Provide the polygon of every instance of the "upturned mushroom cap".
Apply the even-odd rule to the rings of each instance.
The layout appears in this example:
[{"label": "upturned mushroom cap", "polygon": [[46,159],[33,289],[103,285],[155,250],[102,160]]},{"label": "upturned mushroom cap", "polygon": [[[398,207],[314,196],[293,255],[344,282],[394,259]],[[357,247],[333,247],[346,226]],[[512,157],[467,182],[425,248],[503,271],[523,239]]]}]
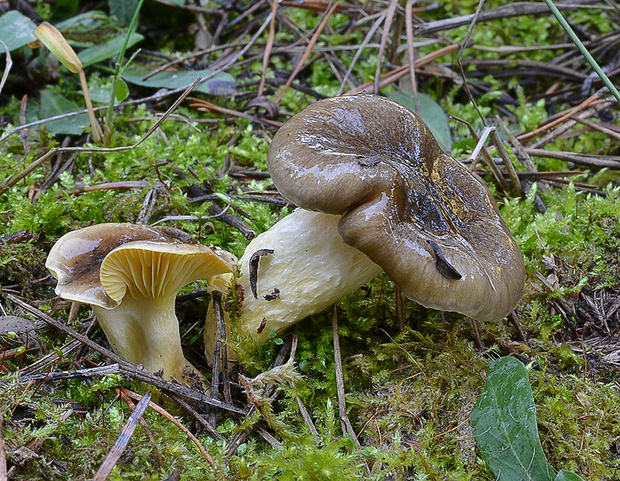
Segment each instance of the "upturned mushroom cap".
[{"label": "upturned mushroom cap", "polygon": [[[90,304],[108,309],[112,309],[118,306],[122,298],[119,292],[119,287],[115,287],[114,296],[107,292],[100,277],[100,267],[107,255],[120,246],[139,241],[151,241],[150,245],[157,250],[167,249],[172,252],[173,247],[178,252],[187,255],[194,252],[192,261],[184,261],[185,264],[195,263],[198,258],[206,259],[206,263],[193,265],[193,271],[199,266],[219,266],[214,273],[209,276],[221,273],[225,267],[229,272],[235,263],[233,256],[223,251],[197,244],[185,244],[188,237],[186,233],[172,228],[130,224],[126,223],[104,223],[71,232],[61,237],[51,250],[46,261],[46,266],[58,281],[55,293],[64,299]],[[146,267],[140,267],[136,263],[126,266],[131,270],[125,275],[130,276],[129,272],[144,274]],[[167,271],[162,268],[157,282],[163,285],[163,276]],[[141,255],[132,250],[134,258],[148,256],[144,250]],[[186,284],[201,277],[195,277],[179,287],[177,291]],[[168,251],[168,258],[173,255]],[[112,288],[110,280],[108,288]],[[158,256],[163,257],[163,251]]]},{"label": "upturned mushroom cap", "polygon": [[180,289],[191,282],[231,272],[236,264],[236,259],[229,253],[199,244],[166,243],[154,241],[132,241],[113,249],[103,260],[100,270],[101,285],[110,300],[118,305],[127,294],[134,298],[147,298],[154,299],[175,296]]},{"label": "upturned mushroom cap", "polygon": [[497,320],[508,314],[518,302],[524,285],[525,273],[521,253],[501,217],[490,193],[465,167],[442,151],[426,125],[410,110],[385,98],[372,95],[360,95],[322,100],[308,107],[283,125],[273,139],[268,158],[268,165],[273,181],[282,195],[302,208],[342,215],[337,229],[346,243],[362,251],[383,268],[409,298],[427,307],[459,312],[481,320]]},{"label": "upturned mushroom cap", "polygon": [[107,295],[99,279],[99,271],[101,263],[108,253],[117,247],[128,242],[139,240],[148,240],[162,242],[178,242],[181,238],[182,233],[173,229],[123,223],[102,223],[67,233],[58,240],[49,253],[46,263],[46,267],[58,281],[56,289],[56,294],[65,299],[77,302],[87,303],[110,309],[115,307],[119,304]]}]

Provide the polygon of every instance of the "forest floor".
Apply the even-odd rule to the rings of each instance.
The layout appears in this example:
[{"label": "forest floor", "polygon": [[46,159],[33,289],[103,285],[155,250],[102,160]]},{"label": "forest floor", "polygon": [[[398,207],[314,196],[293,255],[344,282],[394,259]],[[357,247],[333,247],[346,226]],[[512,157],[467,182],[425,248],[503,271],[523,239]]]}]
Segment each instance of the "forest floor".
[{"label": "forest floor", "polygon": [[[533,430],[552,469],[572,471],[588,481],[620,479],[620,174],[618,103],[545,3],[370,1],[329,2],[320,0],[235,2],[121,1],[103,2],[19,2],[19,12],[0,0],[0,208],[0,479],[326,479],[505,480],[526,478],[497,469],[493,451],[482,447],[469,419],[485,387],[489,362],[509,356],[526,365],[536,414]],[[211,296],[205,281],[191,282],[176,298],[184,356],[217,387],[206,391],[169,382],[115,356],[89,305],[66,301],[55,294],[56,281],[44,265],[51,248],[62,235],[90,225],[115,222],[168,226],[183,230],[199,243],[217,246],[240,258],[250,241],[295,208],[275,190],[266,166],[272,136],[290,117],[320,99],[363,93],[380,94],[420,113],[444,151],[465,164],[488,187],[525,260],[526,280],[522,298],[506,320],[480,323],[460,314],[427,309],[405,298],[385,273],[321,312],[258,347],[230,334],[225,343],[239,359],[214,372],[203,344],[203,324]],[[559,9],[589,53],[614,83],[620,68],[620,10],[614,1],[579,0]],[[44,21],[55,25],[79,56],[80,68],[68,70],[48,49],[35,46],[34,28]],[[84,108],[81,67],[102,136],[98,136]],[[508,440],[512,452],[522,448],[517,436]],[[533,464],[522,469],[537,480]]]}]

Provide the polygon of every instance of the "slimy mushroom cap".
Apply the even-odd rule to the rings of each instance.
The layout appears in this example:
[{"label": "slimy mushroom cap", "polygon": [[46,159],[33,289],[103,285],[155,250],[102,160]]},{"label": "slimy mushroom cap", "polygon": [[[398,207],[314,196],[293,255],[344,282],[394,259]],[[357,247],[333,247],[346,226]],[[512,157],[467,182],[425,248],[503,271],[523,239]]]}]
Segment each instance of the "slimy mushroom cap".
[{"label": "slimy mushroom cap", "polygon": [[275,135],[269,153],[268,164],[272,179],[282,195],[302,208],[341,215],[338,230],[345,242],[363,252],[384,269],[408,297],[428,307],[459,312],[481,320],[499,319],[508,314],[519,300],[525,280],[523,260],[517,245],[501,217],[490,193],[465,167],[442,151],[428,128],[415,113],[388,99],[373,95],[360,95],[322,100],[310,106],[285,123]]}]

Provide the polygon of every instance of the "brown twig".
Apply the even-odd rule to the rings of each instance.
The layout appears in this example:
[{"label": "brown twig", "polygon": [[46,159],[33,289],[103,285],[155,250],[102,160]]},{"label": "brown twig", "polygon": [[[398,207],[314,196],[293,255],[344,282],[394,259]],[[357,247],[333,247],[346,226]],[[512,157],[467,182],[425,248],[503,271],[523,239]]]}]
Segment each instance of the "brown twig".
[{"label": "brown twig", "polygon": [[409,71],[410,81],[412,89],[412,93],[414,100],[415,112],[420,113],[421,112],[418,94],[416,77],[415,64],[416,63],[415,54],[413,30],[413,4],[415,0],[407,0],[405,11],[405,27],[407,43],[407,53],[409,64]]},{"label": "brown twig", "polygon": [[310,55],[314,46],[318,40],[329,19],[336,9],[338,3],[333,3],[323,17],[314,34],[310,40],[304,53],[292,72],[284,86],[277,95],[274,102],[278,103],[282,98],[298,74],[304,66]]},{"label": "brown twig", "polygon": [[215,427],[211,424],[199,413],[190,405],[181,398],[173,394],[171,394],[172,399],[176,402],[194,417],[195,420],[204,428],[208,431],[211,436],[220,441],[225,441],[225,438],[217,431]]},{"label": "brown twig", "polygon": [[263,95],[269,63],[271,52],[273,46],[275,35],[275,29],[276,19],[278,4],[278,0],[272,0],[271,5],[271,17],[270,21],[268,37],[267,42],[264,49],[263,56],[263,70],[257,92],[257,96]]},{"label": "brown twig", "polygon": [[278,128],[283,124],[279,122],[250,115],[240,111],[224,108],[202,99],[190,97],[187,99],[193,102],[189,106],[195,107],[199,110],[215,112],[222,115],[228,115],[234,117],[242,118],[250,121],[266,125],[272,127],[276,127]]},{"label": "brown twig", "polygon": [[552,158],[590,167],[602,168],[606,167],[611,169],[620,170],[620,156],[610,156],[586,154],[578,154],[570,152],[552,151],[538,149],[526,148],[525,151],[528,155],[547,158]]}]

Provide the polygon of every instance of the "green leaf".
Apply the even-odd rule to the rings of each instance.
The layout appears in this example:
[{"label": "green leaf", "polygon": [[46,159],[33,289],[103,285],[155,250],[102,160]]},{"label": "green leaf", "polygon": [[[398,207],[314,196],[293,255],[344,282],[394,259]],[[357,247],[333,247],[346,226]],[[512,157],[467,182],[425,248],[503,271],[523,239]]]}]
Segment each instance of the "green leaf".
[{"label": "green leaf", "polygon": [[108,0],[108,3],[110,14],[116,18],[119,25],[123,26],[127,26],[130,24],[139,1],[140,0]]},{"label": "green leaf", "polygon": [[115,94],[115,99],[121,102],[126,99],[129,95],[129,89],[125,81],[121,78],[119,78],[116,83],[115,85],[115,89],[114,96]]},{"label": "green leaf", "polygon": [[[120,52],[125,40],[125,33],[95,46],[82,50],[78,55],[84,67],[95,64],[112,57],[116,55]],[[129,38],[128,47],[133,46],[144,38],[141,34],[136,33],[132,33]]]},{"label": "green leaf", "polygon": [[[41,90],[40,97],[40,102],[39,117],[42,119],[66,113],[82,110],[80,106],[49,89]],[[56,134],[73,135],[81,135],[84,131],[84,127],[89,126],[89,120],[87,114],[81,114],[79,115],[70,117],[49,122],[45,124],[49,131]]]},{"label": "green leaf", "polygon": [[[10,52],[11,51],[36,41],[33,32],[37,26],[29,19],[16,10],[11,10],[0,17],[0,38],[7,46]],[[4,48],[0,45],[0,54],[4,52]]]},{"label": "green leaf", "polygon": [[[451,135],[447,117],[442,107],[429,96],[423,93],[418,93],[418,97],[420,106],[420,112],[418,112],[433,134],[442,150],[449,153],[451,151],[453,142]],[[394,92],[389,98],[394,101],[415,112],[416,112],[414,97],[411,91]]]},{"label": "green leaf", "polygon": [[233,95],[235,88],[235,80],[230,74],[223,72],[215,73],[211,70],[206,69],[202,70],[173,72],[165,71],[157,74],[145,80],[142,79],[150,73],[145,70],[125,70],[122,75],[125,81],[137,85],[145,87],[175,89],[188,87],[199,77],[206,79],[195,88],[196,91],[214,95]]},{"label": "green leaf", "polygon": [[490,363],[488,376],[484,389],[471,414],[471,421],[475,438],[482,457],[499,481],[553,481],[555,474],[551,466],[547,463],[538,434],[536,419],[536,410],[525,365],[513,357],[504,357]]},{"label": "green leaf", "polygon": [[574,473],[568,471],[562,470],[561,470],[556,476],[554,481],[585,481],[581,477]]}]

